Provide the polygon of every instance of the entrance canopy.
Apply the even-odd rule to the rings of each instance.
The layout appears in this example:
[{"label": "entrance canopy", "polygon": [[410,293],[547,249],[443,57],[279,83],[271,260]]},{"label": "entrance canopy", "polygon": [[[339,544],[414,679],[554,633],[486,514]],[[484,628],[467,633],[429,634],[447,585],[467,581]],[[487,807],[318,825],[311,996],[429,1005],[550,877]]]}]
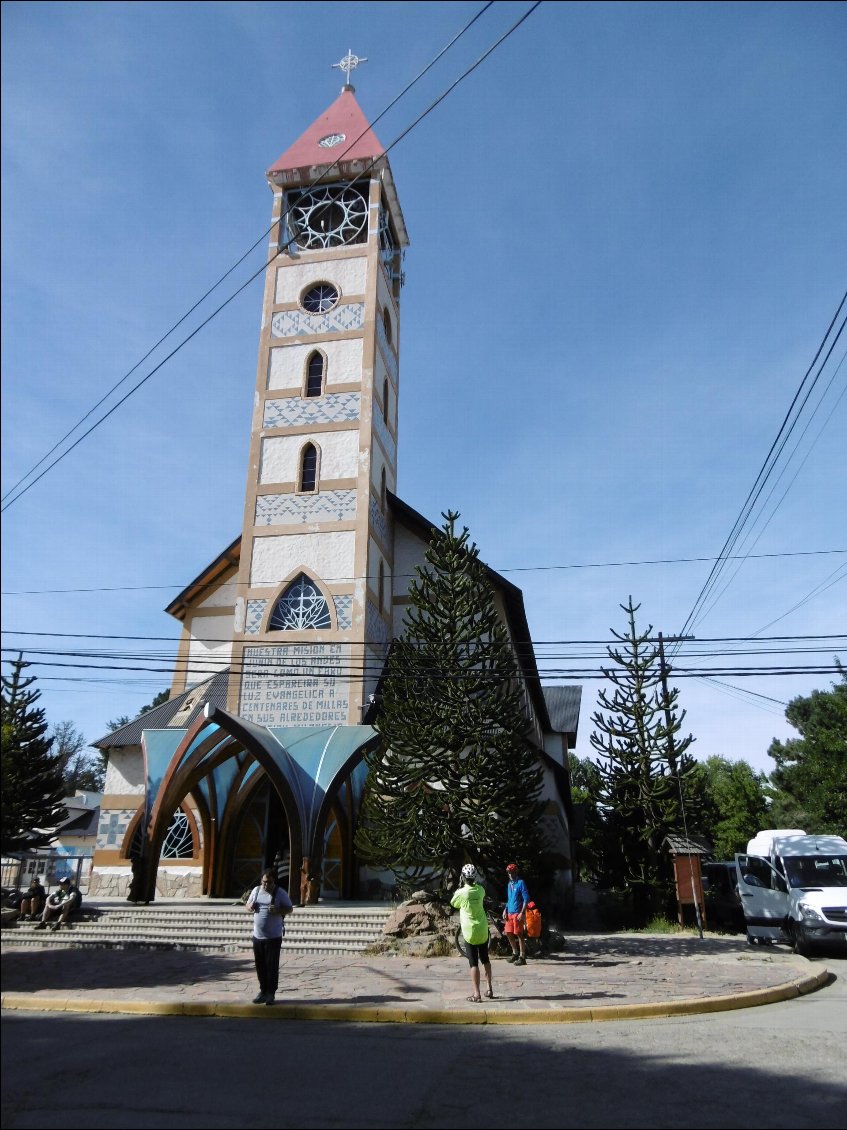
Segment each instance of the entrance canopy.
[{"label": "entrance canopy", "polygon": [[292,852],[307,857],[319,854],[328,814],[340,788],[362,758],[365,750],[379,739],[372,726],[263,727],[208,703],[202,714],[188,729],[145,730],[142,735],[146,788],[144,812],[145,846],[155,859],[173,812],[190,791],[206,811],[202,813],[208,842],[207,867],[219,853],[218,838],[224,833],[262,769],[281,799],[291,832]]}]

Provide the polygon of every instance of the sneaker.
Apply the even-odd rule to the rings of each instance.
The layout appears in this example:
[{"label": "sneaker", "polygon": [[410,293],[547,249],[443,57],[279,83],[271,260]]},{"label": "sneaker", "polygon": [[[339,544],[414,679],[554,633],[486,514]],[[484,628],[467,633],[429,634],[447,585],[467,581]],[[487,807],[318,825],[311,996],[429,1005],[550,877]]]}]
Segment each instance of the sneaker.
[{"label": "sneaker", "polygon": [[261,1004],[266,1003],[266,997],[265,993],[261,992],[253,999],[252,1003],[257,1004]]},{"label": "sneaker", "polygon": [[45,929],[47,928],[46,923],[42,921],[35,926],[35,930]]},{"label": "sneaker", "polygon": [[270,1006],[275,1005],[275,994],[268,994],[265,999],[265,1005]]},{"label": "sneaker", "polygon": [[516,954],[512,954],[505,960],[509,963],[515,963],[519,960]]},{"label": "sneaker", "polygon": [[50,928],[52,932],[55,932],[59,930],[61,926],[61,923],[57,922],[58,923],[53,924]]},{"label": "sneaker", "polygon": [[518,957],[514,963],[517,966],[526,966],[527,964],[525,957]]}]

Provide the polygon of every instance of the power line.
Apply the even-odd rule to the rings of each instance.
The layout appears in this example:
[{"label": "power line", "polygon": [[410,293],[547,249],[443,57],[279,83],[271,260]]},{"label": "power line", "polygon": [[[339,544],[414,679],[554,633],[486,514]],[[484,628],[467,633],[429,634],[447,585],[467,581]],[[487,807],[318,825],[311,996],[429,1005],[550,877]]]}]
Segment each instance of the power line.
[{"label": "power line", "polygon": [[[3,512],[16,502],[95,430],[244,290],[286,249],[288,245],[280,246],[274,254],[189,334],[158,364],[138,382],[112,407],[26,486],[15,495],[1,508]],[[370,173],[382,156],[386,155],[415,128],[454,90],[474,71],[540,6],[541,0],[537,1],[490,47],[451,84],[404,130],[385,148],[383,153],[355,178],[354,183]],[[414,84],[476,19],[489,7],[489,2],[432,62],[409,86]],[[287,211],[277,222],[281,224],[288,214]],[[322,178],[318,177],[310,187],[317,185]],[[344,157],[342,153],[332,165],[336,164]],[[275,225],[271,226],[260,239],[264,238]],[[390,105],[394,104],[404,91]],[[345,152],[352,148],[353,142]]]},{"label": "power line", "polygon": [[[179,641],[173,637],[92,633],[54,632],[34,631],[11,629],[1,629],[0,634],[5,635],[58,638],[126,640],[150,642],[165,642],[174,644]],[[829,634],[804,634],[766,637],[750,636],[724,637],[698,637],[696,643],[795,642],[813,640],[833,641],[838,640],[847,640],[847,633],[831,633]],[[534,643],[535,648],[546,646],[597,645],[601,646],[616,645],[621,642],[614,638],[608,639],[541,640]],[[232,636],[217,639],[211,638],[202,641],[211,644],[232,642]],[[367,645],[377,641],[362,641]],[[263,640],[261,646],[266,645]]]},{"label": "power line", "polygon": [[[786,487],[762,525],[751,545],[749,553],[740,555],[737,565],[720,590],[712,598],[708,606],[702,609],[701,614],[704,618],[718,602],[736,577],[744,562],[752,557],[752,551],[759,542],[784,501],[811,454],[833,415],[847,391],[847,384],[843,389]],[[761,506],[760,513],[742,542],[742,547],[753,535],[756,525],[762,520],[766,508],[787,471],[807,432],[821,407],[847,356],[845,352],[835,369],[822,395],[809,418],[794,447]]]},{"label": "power line", "polygon": [[[762,627],[759,631],[765,630],[797,610],[811,599],[825,591],[841,581],[847,578],[847,573],[843,572],[847,567],[847,565],[841,565],[834,572],[830,574],[814,588],[784,613]],[[837,576],[840,572],[843,576]]]},{"label": "power line", "polygon": [[[84,421],[120,387],[140,366],[214,291],[268,236],[276,224],[287,216],[287,211],[280,221],[274,221],[247,250],[159,339],[123,377],[74,424],[72,428],[21,477],[15,485],[2,496],[0,502],[4,502],[63,443],[79,428]],[[361,134],[352,140],[338,155],[328,168],[336,168],[358,143],[443,56],[470,28],[492,4],[494,0],[489,0],[436,56],[383,109]],[[306,190],[316,187],[326,174],[323,173],[307,186]]]},{"label": "power line", "polygon": [[[60,662],[35,659],[26,661],[33,667],[108,671],[136,671],[148,674],[183,674],[195,676],[219,674],[225,670],[239,675],[260,677],[275,676],[293,678],[359,678],[369,673],[378,675],[385,668],[381,662],[339,663],[324,666],[322,655],[317,655],[311,663],[308,656],[298,656],[288,660],[263,657],[254,664],[246,665],[226,661],[205,667],[202,662],[187,660],[180,664],[163,667]],[[803,665],[712,668],[673,666],[671,670],[672,678],[711,677],[765,677],[839,672],[838,663]],[[538,670],[537,678],[568,679],[606,679],[605,671],[592,668],[542,668]],[[493,677],[472,669],[464,676],[448,675],[426,671],[403,677],[413,681],[452,681],[458,678],[472,680]],[[536,676],[520,672],[515,677],[527,681],[536,681]],[[12,659],[3,659],[3,663],[14,663]]]},{"label": "power line", "polygon": [[[653,559],[591,563],[574,563],[544,566],[525,566],[493,569],[500,574],[527,572],[560,571],[600,568],[706,562],[720,560],[713,557],[686,557],[671,559]],[[7,597],[21,595],[58,595],[63,594],[176,590],[181,591],[192,586],[192,581],[169,584],[129,586],[92,586],[76,588],[27,590],[7,590],[0,594]],[[847,554],[847,548],[810,551],[791,551],[751,555],[751,559],[771,559],[791,557]],[[198,585],[198,592],[202,592],[203,588],[221,584],[242,588],[276,587],[278,581],[253,580],[242,582],[233,578],[222,582],[218,578],[206,586]],[[327,584],[353,583],[357,580],[367,580],[367,574],[356,577],[325,578]],[[394,573],[395,580],[417,577],[416,573]]]},{"label": "power line", "polygon": [[692,628],[705,601],[726,566],[726,558],[737,542],[761,493],[765,486],[787,441],[798,421],[803,408],[809,397],[847,322],[847,318],[843,320],[814,379],[809,387],[793,421],[789,422],[806,383],[825,347],[834,326],[847,300],[846,291],[830,322],[814,356],[796,391],[775,438],[712,569],[679,633],[684,635]]}]

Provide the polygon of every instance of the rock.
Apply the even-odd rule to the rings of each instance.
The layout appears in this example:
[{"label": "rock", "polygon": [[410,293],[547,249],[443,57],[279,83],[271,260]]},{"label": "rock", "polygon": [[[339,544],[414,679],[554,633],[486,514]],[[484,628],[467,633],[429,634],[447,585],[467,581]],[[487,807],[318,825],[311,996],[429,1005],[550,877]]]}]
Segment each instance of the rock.
[{"label": "rock", "polygon": [[425,892],[416,892],[410,899],[400,905],[390,916],[383,929],[383,934],[390,937],[404,938],[435,934],[448,934],[452,929],[452,910],[440,903],[432,901],[432,894]]}]

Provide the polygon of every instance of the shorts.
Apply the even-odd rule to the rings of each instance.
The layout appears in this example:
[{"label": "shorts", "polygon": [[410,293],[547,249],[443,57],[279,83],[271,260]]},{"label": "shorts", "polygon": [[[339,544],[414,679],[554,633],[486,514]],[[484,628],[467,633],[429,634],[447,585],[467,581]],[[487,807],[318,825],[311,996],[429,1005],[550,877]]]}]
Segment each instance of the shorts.
[{"label": "shorts", "polygon": [[522,919],[522,914],[507,914],[504,923],[504,933],[522,937],[525,931],[525,925]]},{"label": "shorts", "polygon": [[484,965],[489,964],[488,941],[475,945],[467,944],[467,953],[469,964],[471,968],[476,968],[480,962]]}]

